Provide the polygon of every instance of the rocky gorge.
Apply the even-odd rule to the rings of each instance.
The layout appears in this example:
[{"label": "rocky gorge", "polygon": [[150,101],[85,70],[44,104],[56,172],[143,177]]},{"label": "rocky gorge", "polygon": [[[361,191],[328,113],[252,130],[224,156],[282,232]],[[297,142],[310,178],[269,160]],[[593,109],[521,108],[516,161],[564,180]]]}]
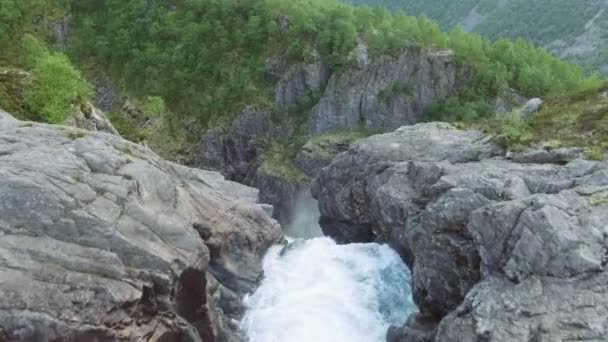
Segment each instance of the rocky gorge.
[{"label": "rocky gorge", "polygon": [[[351,136],[344,138],[341,133],[357,131],[362,135],[378,132],[389,132],[405,124],[413,124],[423,120],[425,112],[434,102],[445,98],[464,86],[470,75],[470,69],[457,61],[450,50],[426,51],[415,48],[407,49],[397,58],[383,58],[376,60],[369,59],[366,44],[359,44],[350,57],[357,62],[351,69],[334,72],[320,59],[310,63],[284,67],[278,62],[268,64],[266,74],[275,81],[274,92],[274,111],[248,107],[238,114],[228,127],[208,131],[203,138],[194,157],[194,164],[200,167],[219,171],[229,179],[260,189],[262,201],[275,206],[277,219],[282,223],[287,223],[291,215],[290,211],[299,192],[308,190],[311,180],[316,177],[320,169],[328,164],[334,156],[346,150],[352,140]],[[296,176],[264,166],[269,153],[268,140],[303,141],[288,148],[294,150],[293,160]],[[510,109],[513,105],[509,100],[500,103]],[[315,145],[315,139],[323,142],[321,146]]]},{"label": "rocky gorge", "polygon": [[[274,81],[272,109],[247,105],[226,126],[211,127],[193,149],[192,168],[164,160],[144,145],[123,140],[102,111],[87,102],[60,126],[21,121],[0,110],[0,341],[311,341],[383,341],[395,342],[440,341],[605,341],[608,337],[608,279],[605,268],[608,257],[608,163],[585,159],[582,148],[536,148],[509,151],[492,135],[443,123],[423,123],[431,106],[467,87],[472,71],[448,50],[405,49],[397,58],[369,59],[366,45],[360,43],[350,56],[357,62],[347,69],[334,70],[320,59],[288,67],[268,61],[265,75]],[[534,117],[543,105],[542,99],[527,100],[509,88],[494,100],[496,113],[505,116],[517,107],[524,118]],[[328,322],[337,327],[334,332],[323,328]]]},{"label": "rocky gorge", "polygon": [[[46,1],[0,0],[0,342],[97,342],[101,341],[286,342],[608,341],[608,238],[608,81],[560,59],[526,41],[490,40],[457,28],[444,33],[434,21],[378,8],[354,7],[337,0],[183,1]],[[555,7],[570,20],[594,7],[580,6]],[[585,31],[597,34],[598,13]],[[463,4],[456,2],[440,6],[449,12]]]},{"label": "rocky gorge", "polygon": [[[255,189],[225,180],[219,173],[188,168],[164,161],[143,146],[130,143],[111,133],[18,121],[3,111],[1,118],[2,160],[1,204],[2,252],[2,339],[9,341],[85,340],[208,341],[238,341],[243,339],[240,322],[247,309],[242,299],[257,289],[263,276],[262,259],[268,250],[284,241],[280,225],[270,217],[274,208],[257,202],[264,199]],[[493,137],[474,130],[460,130],[443,123],[424,123],[399,128],[394,132],[376,135],[342,146],[328,164],[311,174],[313,195],[318,199],[322,232],[343,244],[380,242],[392,247],[412,270],[411,289],[417,310],[403,326],[389,329],[388,341],[514,341],[605,340],[608,303],[605,299],[608,221],[608,163],[583,159],[581,149],[539,149],[511,152],[497,145]],[[249,164],[257,154],[239,155],[253,139],[238,140],[234,136],[231,160],[209,156],[209,160],[225,160],[217,166],[246,178],[259,172]],[[257,133],[275,129],[264,113],[247,109],[240,117],[252,117],[259,126],[235,122],[232,128]],[[296,244],[276,256],[286,257],[291,254]],[[401,288],[410,288],[408,278],[401,278]],[[262,190],[275,188],[258,183]],[[319,248],[310,241],[307,248]]]}]

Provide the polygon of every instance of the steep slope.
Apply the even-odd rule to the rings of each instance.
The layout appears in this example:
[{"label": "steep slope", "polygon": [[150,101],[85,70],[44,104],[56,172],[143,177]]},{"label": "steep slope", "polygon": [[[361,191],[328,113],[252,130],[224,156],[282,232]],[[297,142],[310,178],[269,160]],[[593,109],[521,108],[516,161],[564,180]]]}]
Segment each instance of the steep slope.
[{"label": "steep slope", "polygon": [[523,38],[545,47],[557,55],[571,60],[584,66],[591,71],[601,71],[608,72],[608,65],[605,60],[607,37],[604,33],[608,28],[608,2],[601,0],[570,1],[562,0],[527,1],[523,0],[470,0],[466,1],[414,0],[351,0],[351,3],[384,6],[392,10],[403,10],[412,15],[425,15],[439,22],[443,29],[448,30],[457,25],[461,25],[468,31],[477,32],[491,39],[506,38],[514,39]]},{"label": "steep slope", "polygon": [[[294,195],[334,154],[345,149],[349,142],[335,137],[362,136],[428,120],[479,121],[522,105],[523,97],[539,97],[595,87],[600,80],[585,77],[581,70],[524,41],[512,42],[505,40],[493,43],[477,35],[457,30],[445,33],[431,20],[330,1],[311,0],[215,1],[86,1],[38,2],[28,7],[18,0],[1,0],[0,13],[9,25],[1,25],[2,37],[14,36],[15,45],[7,39],[0,40],[0,61],[8,71],[17,66],[30,76],[22,80],[0,80],[0,107],[22,110],[26,119],[62,123],[72,109],[94,97],[98,106],[110,111],[109,115],[118,131],[129,139],[146,144],[167,159],[219,170],[228,178],[264,189],[278,189],[270,193],[261,192],[261,198],[277,206],[277,217],[283,217],[283,206],[289,207]],[[332,141],[329,153],[309,142]],[[79,65],[94,87],[84,82],[73,64]],[[53,49],[61,49],[71,57],[72,63]],[[46,108],[45,103],[60,104]]]}]

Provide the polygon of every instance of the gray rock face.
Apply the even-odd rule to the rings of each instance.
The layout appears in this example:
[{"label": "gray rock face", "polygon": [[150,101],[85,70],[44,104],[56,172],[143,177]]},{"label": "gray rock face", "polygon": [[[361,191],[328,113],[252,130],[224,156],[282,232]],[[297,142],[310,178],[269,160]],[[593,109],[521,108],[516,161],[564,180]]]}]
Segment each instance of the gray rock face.
[{"label": "gray rock face", "polygon": [[329,80],[330,74],[329,67],[324,63],[320,61],[310,64],[294,66],[291,71],[282,76],[275,86],[274,91],[274,102],[276,107],[284,109],[296,106],[302,103],[304,97],[311,94],[318,93],[323,90]]},{"label": "gray rock face", "polygon": [[91,131],[100,131],[117,135],[119,134],[110,121],[102,111],[91,104],[84,105],[63,123],[66,125]]},{"label": "gray rock face", "polygon": [[275,135],[279,133],[272,121],[269,112],[246,107],[237,117],[226,131],[210,131],[204,136],[199,149],[198,160],[201,167],[218,171],[231,180],[246,184],[251,182],[254,177],[260,162],[259,157],[262,153],[259,149],[258,140],[270,135]]},{"label": "gray rock face", "polygon": [[323,96],[318,104],[311,111],[306,130],[308,135],[315,135],[342,129],[354,129],[363,128],[386,131],[391,131],[403,125],[417,123],[426,109],[436,100],[444,98],[468,80],[468,70],[456,62],[451,51],[431,52],[424,52],[412,48],[407,50],[396,60],[386,58],[367,64],[364,68],[357,70],[349,70],[332,75]]},{"label": "gray rock face", "polygon": [[266,145],[264,139],[287,137],[289,133],[274,124],[268,112],[250,108],[246,108],[235,120],[230,128],[225,131],[210,131],[204,136],[200,146],[197,160],[200,167],[221,172],[227,179],[260,189],[259,201],[274,206],[274,217],[282,223],[287,223],[291,215],[290,211],[303,184],[295,183],[265,173],[260,170],[263,162],[262,158]]},{"label": "gray rock face", "polygon": [[543,103],[543,101],[539,98],[533,98],[528,101],[521,109],[521,113],[522,117],[529,117],[539,111]]},{"label": "gray rock face", "polygon": [[608,303],[605,264],[607,259],[608,209],[608,165],[579,159],[557,164],[527,162],[518,163],[503,157],[503,152],[479,132],[456,130],[448,125],[432,123],[402,128],[393,133],[370,137],[355,144],[349,151],[338,156],[329,167],[323,169],[312,190],[319,201],[324,232],[348,242],[354,235],[389,242],[413,269],[413,294],[421,313],[409,320],[405,327],[391,330],[390,341],[430,341],[440,322],[436,341],[538,341],[535,336],[547,341],[586,339],[601,341],[608,339]]},{"label": "gray rock face", "polygon": [[119,100],[119,92],[118,88],[114,82],[106,75],[101,74],[96,76],[93,80],[94,90],[94,97],[93,101],[95,106],[106,112],[113,110],[115,106]]},{"label": "gray rock face", "polygon": [[512,89],[505,89],[496,99],[494,106],[494,113],[499,115],[503,115],[511,112],[515,109],[518,109],[525,105],[528,100],[522,96]]},{"label": "gray rock face", "polygon": [[0,341],[239,341],[236,322],[241,312],[240,297],[255,285],[261,273],[260,261],[267,248],[282,239],[280,228],[255,201],[257,190],[224,180],[218,173],[197,170],[166,162],[148,150],[110,134],[83,131],[67,127],[18,122],[0,111]]},{"label": "gray rock face", "polygon": [[560,148],[551,150],[539,149],[531,149],[521,152],[516,153],[507,156],[517,163],[541,163],[566,164],[571,161],[583,157],[583,149],[579,148]]}]

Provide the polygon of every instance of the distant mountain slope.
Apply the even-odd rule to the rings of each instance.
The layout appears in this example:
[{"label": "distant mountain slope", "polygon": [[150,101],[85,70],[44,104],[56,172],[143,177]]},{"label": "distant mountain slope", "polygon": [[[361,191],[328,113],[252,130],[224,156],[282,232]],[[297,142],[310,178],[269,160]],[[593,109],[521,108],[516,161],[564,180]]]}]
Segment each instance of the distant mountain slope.
[{"label": "distant mountain slope", "polygon": [[459,24],[469,31],[474,31],[493,39],[500,38],[524,38],[548,49],[559,56],[569,59],[591,70],[599,70],[608,73],[608,1],[604,0],[479,0],[462,0],[456,1],[434,0],[346,0],[356,4],[379,5],[392,10],[404,10],[409,14],[417,15],[424,14],[440,23],[444,30]]}]

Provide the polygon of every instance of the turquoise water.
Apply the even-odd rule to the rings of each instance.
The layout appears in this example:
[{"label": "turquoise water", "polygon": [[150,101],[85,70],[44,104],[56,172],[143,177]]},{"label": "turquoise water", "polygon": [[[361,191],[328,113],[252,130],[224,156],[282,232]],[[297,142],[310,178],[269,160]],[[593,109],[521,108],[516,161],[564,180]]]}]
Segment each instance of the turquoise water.
[{"label": "turquoise water", "polygon": [[387,329],[392,325],[401,326],[410,314],[416,310],[410,291],[410,272],[397,254],[387,246],[376,244],[361,244],[339,245],[329,238],[320,237],[307,240],[302,239],[293,241],[287,246],[276,246],[269,251],[264,261],[265,277],[257,291],[245,300],[248,310],[242,322],[242,329],[251,342],[366,342],[385,341]]}]

